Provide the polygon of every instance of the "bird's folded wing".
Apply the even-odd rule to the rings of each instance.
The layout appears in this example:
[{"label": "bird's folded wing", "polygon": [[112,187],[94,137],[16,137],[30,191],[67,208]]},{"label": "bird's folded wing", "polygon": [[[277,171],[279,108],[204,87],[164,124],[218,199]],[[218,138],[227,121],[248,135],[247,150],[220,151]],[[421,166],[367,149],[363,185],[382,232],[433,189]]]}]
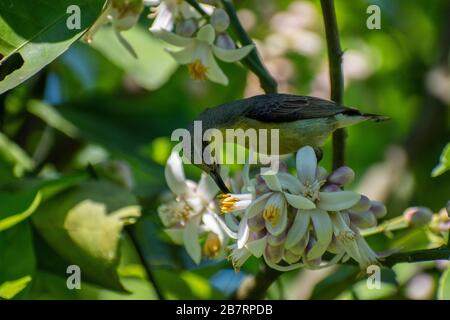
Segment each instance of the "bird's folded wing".
[{"label": "bird's folded wing", "polygon": [[293,96],[287,95],[281,98],[278,95],[277,99],[265,98],[254,99],[252,102],[252,106],[244,114],[245,117],[264,122],[272,123],[289,122],[306,119],[329,117],[352,109],[340,106],[333,102],[313,97],[299,96]]}]

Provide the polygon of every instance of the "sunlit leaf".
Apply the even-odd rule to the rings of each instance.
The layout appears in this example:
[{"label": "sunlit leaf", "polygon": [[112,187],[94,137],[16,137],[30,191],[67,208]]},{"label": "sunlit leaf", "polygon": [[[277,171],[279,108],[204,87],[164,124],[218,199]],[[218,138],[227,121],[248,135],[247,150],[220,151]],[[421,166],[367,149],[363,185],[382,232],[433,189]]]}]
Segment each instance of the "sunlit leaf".
[{"label": "sunlit leaf", "polygon": [[121,291],[125,290],[120,281],[116,270],[119,262],[119,246],[121,239],[121,233],[124,225],[131,223],[141,214],[135,198],[124,190],[112,184],[104,182],[85,182],[64,192],[44,203],[35,214],[33,221],[40,234],[46,241],[50,247],[68,262],[79,266],[88,281],[112,289]]},{"label": "sunlit leaf", "polygon": [[1,284],[0,285],[0,298],[7,299],[11,299],[17,295],[20,292],[25,289],[28,284],[32,279],[30,276],[26,276],[19,279],[11,281],[7,281]]}]

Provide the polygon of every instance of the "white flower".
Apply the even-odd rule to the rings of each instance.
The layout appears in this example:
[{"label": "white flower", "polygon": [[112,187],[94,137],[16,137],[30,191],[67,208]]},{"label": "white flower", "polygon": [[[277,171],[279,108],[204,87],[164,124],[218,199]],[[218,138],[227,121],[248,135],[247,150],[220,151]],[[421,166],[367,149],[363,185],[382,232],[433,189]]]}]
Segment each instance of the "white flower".
[{"label": "white flower", "polygon": [[[117,35],[120,37],[119,31],[127,30],[133,27],[137,22],[144,7],[144,2],[141,0],[109,0],[105,8],[102,13],[92,26],[89,29],[83,37],[86,42],[91,43],[94,35],[100,27],[109,22],[113,25]],[[124,38],[118,38],[122,42]]]},{"label": "white flower", "polygon": [[183,244],[191,257],[198,265],[202,256],[202,250],[199,239],[200,235],[206,235],[206,240],[203,248],[203,252],[206,256],[213,257],[217,257],[224,248],[223,244],[225,244],[228,238],[222,227],[224,223],[216,213],[217,209],[214,199],[219,190],[215,183],[210,176],[204,173],[201,178],[198,184],[192,181],[186,179],[183,168],[181,159],[177,152],[173,152],[168,159],[165,171],[165,175],[166,181],[170,189],[175,195],[177,199],[163,204],[157,209],[162,222],[167,229],[165,231],[175,243]]},{"label": "white flower", "polygon": [[238,49],[224,49],[214,45],[215,35],[214,29],[209,23],[199,29],[195,38],[183,37],[174,33],[164,30],[155,31],[153,32],[157,37],[174,46],[184,48],[180,51],[167,50],[179,64],[188,65],[189,73],[194,80],[204,80],[207,78],[213,81],[224,85],[228,85],[228,79],[219,66],[215,58],[216,57],[225,62],[235,62],[240,60],[246,56],[254,47],[253,45],[248,45]]},{"label": "white flower", "polygon": [[[156,10],[156,16],[149,31],[172,30],[174,25],[174,21],[178,18],[179,19],[186,20],[192,18],[196,19],[201,17],[201,15],[185,1],[181,0],[163,0],[159,5]],[[205,9],[203,5],[200,6]]]}]

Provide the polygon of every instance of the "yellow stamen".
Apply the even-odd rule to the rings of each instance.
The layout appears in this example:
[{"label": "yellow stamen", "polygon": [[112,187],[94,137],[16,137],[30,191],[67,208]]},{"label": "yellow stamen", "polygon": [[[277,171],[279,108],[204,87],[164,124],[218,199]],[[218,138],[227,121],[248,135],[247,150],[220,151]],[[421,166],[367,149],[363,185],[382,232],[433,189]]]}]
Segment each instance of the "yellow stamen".
[{"label": "yellow stamen", "polygon": [[193,80],[206,80],[207,67],[202,64],[201,60],[198,59],[188,65],[188,70],[190,75]]},{"label": "yellow stamen", "polygon": [[208,234],[207,238],[203,247],[203,251],[204,255],[205,256],[209,258],[213,258],[217,256],[220,250],[221,246],[220,240],[218,236],[214,233],[213,234],[212,232]]},{"label": "yellow stamen", "polygon": [[238,199],[234,197],[229,194],[223,194],[218,196],[219,200],[219,205],[222,213],[229,213],[233,211],[235,207],[235,205],[238,200]]},{"label": "yellow stamen", "polygon": [[278,223],[280,215],[280,211],[278,207],[273,206],[269,206],[263,210],[263,217],[266,221],[271,222],[274,227],[277,223]]}]

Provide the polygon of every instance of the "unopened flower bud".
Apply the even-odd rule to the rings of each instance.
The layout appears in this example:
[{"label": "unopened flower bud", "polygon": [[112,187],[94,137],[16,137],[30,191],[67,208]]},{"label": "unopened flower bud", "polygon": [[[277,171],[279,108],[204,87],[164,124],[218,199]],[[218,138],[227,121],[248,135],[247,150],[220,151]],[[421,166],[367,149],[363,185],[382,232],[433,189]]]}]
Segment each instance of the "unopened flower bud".
[{"label": "unopened flower bud", "polygon": [[274,246],[278,246],[284,243],[286,239],[286,232],[282,232],[280,235],[276,236],[269,234],[267,240],[268,244]]},{"label": "unopened flower bud", "polygon": [[[215,43],[218,47],[225,49],[231,50],[236,48],[236,46],[234,42],[230,36],[226,33],[221,33],[217,35]],[[280,161],[280,165],[281,167],[281,163]]]},{"label": "unopened flower bud", "polygon": [[265,251],[265,256],[269,261],[273,263],[277,263],[280,262],[283,257],[284,253],[284,249],[282,245],[278,246],[275,246],[267,245]]},{"label": "unopened flower bud", "polygon": [[324,180],[326,179],[328,174],[325,168],[324,168],[320,166],[318,166],[316,170],[316,174],[317,180]]},{"label": "unopened flower bud", "polygon": [[291,264],[295,263],[300,260],[301,256],[302,255],[297,255],[294,253],[288,250],[285,250],[284,255],[283,261],[284,259],[287,263]]},{"label": "unopened flower bud", "polygon": [[331,173],[328,179],[329,182],[339,185],[346,185],[351,182],[352,182],[355,176],[354,172],[350,167],[346,166],[342,166]]},{"label": "unopened flower bud", "polygon": [[215,10],[211,16],[210,21],[211,24],[217,32],[224,32],[228,27],[230,23],[230,20],[228,15],[225,10],[219,8]]},{"label": "unopened flower bud", "polygon": [[341,191],[341,189],[338,185],[334,184],[329,184],[325,186],[322,189],[323,192],[334,192]]},{"label": "unopened flower bud", "polygon": [[256,216],[251,218],[247,221],[250,230],[254,232],[258,232],[264,229],[265,227],[265,222],[263,218],[259,215]]},{"label": "unopened flower bud", "polygon": [[373,227],[377,225],[377,220],[374,214],[369,210],[369,211],[355,213],[351,213],[349,214],[351,222],[355,224],[358,228],[364,229]]},{"label": "unopened flower bud", "polygon": [[378,201],[371,201],[371,205],[370,209],[377,219],[384,218],[382,217],[386,216],[387,212],[385,205],[382,202]]},{"label": "unopened flower bud", "polygon": [[327,249],[327,251],[331,253],[336,254],[338,253],[338,245],[336,236],[333,233],[332,239]]},{"label": "unopened flower bud", "polygon": [[183,20],[177,23],[175,29],[175,33],[181,36],[188,37],[190,37],[197,31],[198,27],[197,22],[193,19],[186,19],[188,20]]},{"label": "unopened flower bud", "polygon": [[404,218],[410,226],[417,227],[428,225],[431,221],[432,219],[433,213],[429,208],[423,207],[412,207],[407,209],[406,209],[404,213],[403,214]]},{"label": "unopened flower bud", "polygon": [[359,202],[349,209],[350,212],[355,213],[360,213],[369,210],[372,204],[369,198],[363,195],[361,195]]},{"label": "unopened flower bud", "polygon": [[303,254],[308,242],[308,236],[304,237],[303,238],[288,250],[292,251],[292,252],[297,255],[301,255]]}]

